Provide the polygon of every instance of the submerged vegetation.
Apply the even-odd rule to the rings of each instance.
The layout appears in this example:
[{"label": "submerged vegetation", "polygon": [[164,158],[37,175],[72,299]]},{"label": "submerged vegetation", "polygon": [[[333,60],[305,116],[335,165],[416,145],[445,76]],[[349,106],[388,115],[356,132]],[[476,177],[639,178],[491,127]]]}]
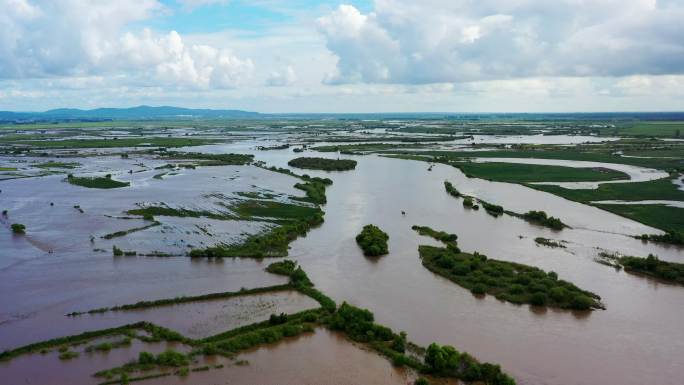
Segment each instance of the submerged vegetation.
[{"label": "submerged vegetation", "polygon": [[[192,351],[184,353],[169,349],[159,354],[140,352],[137,359],[120,366],[97,372],[93,376],[107,380],[112,384],[169,375],[166,369],[173,368],[176,375],[187,376],[192,372],[210,370],[208,366],[195,366],[198,362],[195,357],[199,355],[220,355],[233,358],[239,352],[259,345],[274,343],[284,338],[314,331],[316,327],[323,326],[342,333],[352,340],[364,344],[390,360],[397,366],[406,366],[420,373],[496,385],[513,385],[516,381],[501,371],[499,366],[487,363],[481,363],[466,353],[460,353],[451,347],[434,344],[425,349],[408,342],[406,333],[395,333],[389,328],[374,322],[374,315],[369,311],[344,303],[338,309],[334,301],[316,289],[304,271],[294,261],[286,260],[268,265],[267,271],[290,277],[290,282],[282,287],[293,288],[313,297],[322,307],[293,314],[272,314],[268,320],[240,327],[200,340],[189,339],[174,331],[144,322],[54,339],[0,353],[0,360],[9,360],[22,354],[59,348],[63,359],[75,358],[79,354],[68,350],[69,346],[81,345],[102,337],[123,336],[118,340],[93,344],[85,348],[85,352],[106,351],[129,345],[133,337],[145,342],[176,341],[192,347]],[[140,302],[113,308],[97,309],[87,313],[96,313],[104,311],[136,309],[194,301],[222,298],[228,296],[270,291],[281,287],[266,287],[232,293],[220,293],[191,297],[180,297],[172,299]],[[137,377],[130,377],[141,372],[150,373]],[[140,329],[146,334],[137,334]]]},{"label": "submerged vegetation", "polygon": [[668,231],[664,234],[643,234],[635,238],[639,239],[649,241],[664,243],[679,245],[684,245],[684,232]]},{"label": "submerged vegetation", "polygon": [[343,171],[355,169],[357,163],[355,160],[343,159],[332,159],[316,157],[301,157],[290,160],[288,163],[289,166],[305,169],[311,169],[329,171]]},{"label": "submerged vegetation", "polygon": [[389,236],[378,227],[374,225],[370,224],[363,227],[362,231],[356,237],[356,241],[363,251],[365,256],[378,256],[388,254],[388,246],[387,241],[389,240]]},{"label": "submerged vegetation", "polygon": [[300,236],[304,236],[312,227],[317,226],[324,222],[322,214],[317,214],[308,218],[291,222],[278,226],[259,234],[248,236],[245,240],[235,244],[227,244],[201,249],[194,249],[188,254],[192,257],[218,258],[237,257],[259,258],[270,257],[282,257],[287,255],[290,241],[291,242]]},{"label": "submerged vegetation", "polygon": [[456,242],[458,238],[456,234],[439,231],[433,229],[427,226],[423,226],[413,225],[412,229],[416,231],[421,235],[431,237],[445,244],[449,248],[457,252],[461,250],[459,250]]},{"label": "submerged vegetation", "polygon": [[556,241],[551,239],[540,237],[536,237],[534,240],[536,244],[545,246],[553,248],[566,248],[566,247],[562,242],[564,241]]}]

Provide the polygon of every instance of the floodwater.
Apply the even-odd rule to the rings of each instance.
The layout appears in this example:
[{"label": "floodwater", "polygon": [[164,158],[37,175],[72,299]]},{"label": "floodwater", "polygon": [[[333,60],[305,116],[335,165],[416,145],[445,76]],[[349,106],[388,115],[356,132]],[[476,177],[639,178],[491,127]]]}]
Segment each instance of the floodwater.
[{"label": "floodwater", "polygon": [[192,384],[249,384],[272,385],[337,385],[360,384],[368,385],[393,384],[397,385],[413,383],[413,376],[407,370],[393,367],[388,360],[347,340],[339,334],[320,328],[313,333],[308,333],[271,345],[258,348],[240,355],[237,359],[248,360],[248,365],[233,366],[201,372],[196,372],[185,378],[174,376],[145,381],[144,384],[153,385]]},{"label": "floodwater", "polygon": [[[335,183],[329,190],[325,224],[293,244],[291,255],[295,256],[319,288],[339,301],[345,300],[373,311],[378,321],[395,329],[407,331],[410,339],[423,345],[436,341],[453,345],[483,360],[499,363],[523,384],[674,384],[679,384],[684,370],[684,331],[681,327],[684,289],[617,271],[592,261],[601,249],[632,255],[656,254],[665,259],[684,262],[683,249],[643,243],[627,236],[655,230],[607,212],[517,185],[469,179],[453,167],[437,165],[428,173],[426,163],[368,156],[355,158],[360,162],[354,172],[330,174]],[[466,290],[426,270],[420,263],[417,251],[418,244],[435,244],[432,240],[418,235],[410,229],[414,223],[458,234],[461,248],[468,251],[479,251],[493,258],[524,263],[555,271],[560,277],[601,295],[608,310],[588,313],[537,309],[500,302],[492,297],[477,299]],[[484,212],[464,209],[461,201],[448,196],[443,189],[444,179],[450,180],[461,192],[478,196],[518,212],[540,208],[570,224],[574,228],[556,232],[510,217],[493,218]],[[376,259],[364,258],[353,238],[367,222],[377,224],[390,235],[390,255]],[[552,249],[536,246],[533,239],[538,236],[566,240],[568,249]]]},{"label": "floodwater", "polygon": [[[140,352],[144,351],[157,354],[169,349],[184,352],[189,352],[190,348],[178,343],[163,342],[159,343],[145,343],[133,338],[130,345],[117,348],[107,352],[85,352],[84,349],[88,346],[105,340],[100,340],[68,349],[79,353],[78,357],[68,360],[59,360],[59,353],[55,349],[45,354],[38,353],[20,356],[9,362],[0,362],[0,372],[3,384],[12,385],[75,385],[98,384],[107,380],[103,378],[92,377],[94,373],[123,365],[132,360],[136,360]],[[122,338],[117,337],[110,340],[115,341]]]},{"label": "floodwater", "polygon": [[[328,188],[325,223],[291,245],[290,256],[300,262],[318,288],[339,302],[345,301],[373,310],[378,322],[409,333],[409,339],[422,345],[436,341],[470,353],[484,361],[499,363],[523,385],[645,384],[679,385],[684,371],[684,330],[681,326],[684,288],[617,271],[593,261],[600,250],[643,256],[653,253],[665,260],[684,262],[683,248],[641,242],[629,236],[660,231],[601,210],[518,185],[466,178],[458,169],[438,163],[430,172],[426,163],[371,156],[351,157],[359,162],[355,171],[328,173],[310,170],[294,170],[299,173],[330,177],[335,183]],[[262,271],[267,263],[246,260],[198,261],[181,258],[113,258],[109,255],[70,253],[65,240],[63,250],[50,255],[29,249],[25,255],[15,256],[0,271],[0,349],[81,331],[62,314],[76,310],[153,299],[271,285],[285,280]],[[410,228],[415,224],[456,233],[462,250],[482,252],[492,258],[524,263],[555,271],[563,278],[600,295],[608,310],[581,313],[514,305],[488,297],[480,300],[461,287],[426,270],[419,261],[417,247],[421,244],[437,244],[432,239],[420,236]],[[390,383],[406,383],[406,377],[395,373],[389,362],[370,353],[359,356],[348,352],[354,345],[322,332],[253,352],[248,366],[191,374],[188,379],[166,378],[147,383],[177,381],[190,384],[241,383]],[[445,194],[443,180],[450,180],[459,191],[500,205],[513,211],[543,210],[573,227],[557,232],[509,216],[491,217],[484,210],[474,211],[463,208],[462,201]],[[268,164],[286,168],[288,160],[298,156],[340,157],[332,152],[295,154],[290,150],[255,151],[253,141],[189,149],[211,152],[250,152]],[[3,203],[14,185],[13,197],[30,190],[45,201],[60,193],[90,204],[85,213],[95,210],[96,198],[82,199],[83,190],[63,192],[47,182],[53,176],[40,179],[3,182]],[[390,255],[373,259],[364,257],[353,240],[364,224],[374,223],[390,234]],[[256,187],[296,195],[288,189],[296,180],[273,172],[245,177]],[[14,203],[10,211],[38,225],[45,212],[33,215],[34,205]],[[552,249],[535,245],[535,236],[567,241],[567,249]],[[24,248],[24,241],[10,237],[0,238],[0,242],[18,252]],[[183,190],[195,180],[191,177],[174,185],[192,203],[192,192]],[[62,250],[58,237],[41,237],[39,231],[36,239]],[[142,195],[127,202],[173,200]],[[123,210],[120,202],[111,202],[107,212]],[[77,230],[81,240],[92,231]],[[157,194],[175,194],[160,187]],[[227,189],[231,181],[218,178]],[[201,184],[211,184],[214,179],[205,179]],[[63,227],[75,221],[64,219]]]},{"label": "floodwater", "polygon": [[99,324],[116,325],[132,324],[141,321],[147,321],[176,331],[187,337],[195,339],[206,338],[219,333],[256,322],[267,320],[271,314],[278,314],[283,313],[290,314],[321,307],[316,301],[296,291],[281,291],[283,292],[263,293],[229,298],[187,303],[143,309],[120,311],[113,311],[97,314],[85,314],[77,317],[73,317],[71,322],[82,328],[95,326]]}]

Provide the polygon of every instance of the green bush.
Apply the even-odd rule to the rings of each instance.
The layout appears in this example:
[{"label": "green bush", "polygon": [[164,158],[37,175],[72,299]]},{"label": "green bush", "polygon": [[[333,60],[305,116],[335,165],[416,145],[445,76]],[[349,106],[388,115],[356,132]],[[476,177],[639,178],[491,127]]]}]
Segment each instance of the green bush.
[{"label": "green bush", "polygon": [[365,256],[380,256],[388,253],[388,246],[387,242],[390,237],[378,227],[374,225],[370,224],[363,227],[361,233],[357,235],[356,240],[357,244],[361,247]]},{"label": "green bush", "polygon": [[329,171],[343,171],[355,169],[357,163],[355,160],[343,159],[332,159],[316,157],[301,157],[290,160],[288,163],[289,166],[298,168],[322,170]]},{"label": "green bush", "polygon": [[11,225],[12,232],[15,234],[25,234],[26,229],[25,225],[16,223],[15,223]]},{"label": "green bush", "polygon": [[536,292],[531,296],[530,300],[531,304],[537,306],[546,306],[548,300],[546,294],[545,294],[541,292]]}]

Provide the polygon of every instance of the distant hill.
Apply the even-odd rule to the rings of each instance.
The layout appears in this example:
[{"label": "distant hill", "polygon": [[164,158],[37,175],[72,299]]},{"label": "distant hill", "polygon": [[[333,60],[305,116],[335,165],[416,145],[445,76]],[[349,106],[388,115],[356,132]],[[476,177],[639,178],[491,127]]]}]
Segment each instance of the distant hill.
[{"label": "distant hill", "polygon": [[158,119],[182,119],[205,118],[255,118],[262,115],[256,112],[236,110],[193,109],[168,106],[160,106],[156,107],[143,105],[129,108],[99,108],[90,110],[72,109],[55,109],[42,112],[22,112],[0,111],[0,121],[5,122],[48,121],[87,120],[135,120]]}]

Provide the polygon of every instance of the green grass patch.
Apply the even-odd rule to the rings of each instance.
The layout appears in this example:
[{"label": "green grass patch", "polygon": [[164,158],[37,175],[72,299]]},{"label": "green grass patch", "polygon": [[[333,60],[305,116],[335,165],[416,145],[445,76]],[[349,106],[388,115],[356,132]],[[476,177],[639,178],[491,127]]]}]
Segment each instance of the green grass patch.
[{"label": "green grass patch", "polygon": [[642,205],[636,204],[632,205],[622,204],[595,204],[597,207],[624,217],[632,219],[661,230],[675,234],[671,241],[666,238],[658,239],[659,236],[647,235],[646,240],[650,240],[678,244],[684,235],[684,208],[667,206],[668,205],[654,204]]},{"label": "green grass patch", "polygon": [[309,218],[318,215],[322,215],[322,211],[317,207],[311,207],[274,201],[249,199],[236,204],[232,207],[238,215],[245,218],[258,217],[268,217],[277,218],[285,220],[299,220]]},{"label": "green grass patch", "polygon": [[80,163],[74,162],[64,162],[48,161],[50,162],[46,162],[34,165],[34,167],[46,169],[53,168],[68,169],[72,169],[76,168],[80,166]]},{"label": "green grass patch", "polygon": [[618,134],[622,136],[653,137],[676,138],[682,138],[684,134],[684,122],[678,121],[660,121],[656,122],[648,121],[641,121],[629,126],[619,129]]},{"label": "green grass patch", "polygon": [[126,187],[130,185],[130,182],[123,182],[115,180],[110,177],[76,177],[71,175],[67,178],[67,182],[71,184],[83,187],[90,188],[108,189]]},{"label": "green grass patch", "polygon": [[530,187],[547,192],[575,201],[586,203],[593,201],[608,200],[624,200],[628,201],[649,200],[673,200],[684,201],[684,191],[678,189],[673,182],[673,177],[650,181],[627,183],[611,183],[599,185],[597,189],[567,189],[559,186],[547,185],[527,185]]},{"label": "green grass patch", "polygon": [[623,179],[628,180],[629,176],[625,173],[603,168],[580,168],[546,165],[521,164],[497,162],[458,162],[460,163],[450,163],[461,170],[466,176],[479,178],[494,181],[513,183],[548,182],[566,182],[618,180]]}]

